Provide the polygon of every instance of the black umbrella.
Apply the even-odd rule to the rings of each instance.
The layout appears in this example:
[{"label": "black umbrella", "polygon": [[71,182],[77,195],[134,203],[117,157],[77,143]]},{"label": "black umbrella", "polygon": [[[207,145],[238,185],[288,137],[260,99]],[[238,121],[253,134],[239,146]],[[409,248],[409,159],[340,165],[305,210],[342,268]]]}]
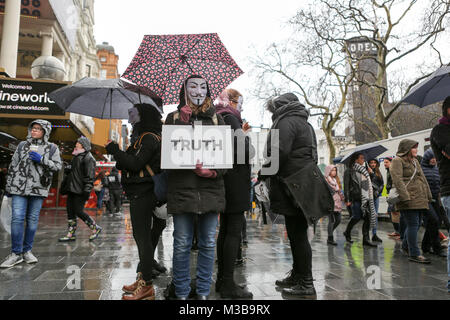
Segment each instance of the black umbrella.
[{"label": "black umbrella", "polygon": [[408,103],[422,107],[436,103],[445,100],[446,97],[450,96],[450,66],[446,66],[438,69],[431,75],[426,79],[411,89],[411,91],[403,98],[401,102]]},{"label": "black umbrella", "polygon": [[359,152],[363,154],[365,158],[366,161],[371,159],[375,159],[380,155],[386,151],[388,150],[388,149],[381,145],[377,143],[372,143],[370,144],[362,145],[354,149],[348,154],[344,156],[340,162],[345,164],[349,164],[348,163],[352,155]]},{"label": "black umbrella", "polygon": [[50,98],[53,99],[58,106],[67,112],[75,113],[101,119],[128,119],[128,111],[134,104],[141,103],[146,103],[152,105],[161,113],[163,112],[157,105],[153,99],[160,99],[156,94],[145,88],[140,88],[131,83],[116,79],[101,80],[92,78],[84,78],[72,84],[56,90],[50,93]]}]

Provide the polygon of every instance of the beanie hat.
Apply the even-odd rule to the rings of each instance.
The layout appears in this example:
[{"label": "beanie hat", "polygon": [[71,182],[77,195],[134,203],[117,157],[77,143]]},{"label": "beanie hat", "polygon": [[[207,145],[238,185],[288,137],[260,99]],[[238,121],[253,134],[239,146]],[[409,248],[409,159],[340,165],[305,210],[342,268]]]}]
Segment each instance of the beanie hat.
[{"label": "beanie hat", "polygon": [[87,138],[83,136],[82,136],[76,141],[81,144],[85,150],[89,152],[91,149],[91,144],[88,138]]}]

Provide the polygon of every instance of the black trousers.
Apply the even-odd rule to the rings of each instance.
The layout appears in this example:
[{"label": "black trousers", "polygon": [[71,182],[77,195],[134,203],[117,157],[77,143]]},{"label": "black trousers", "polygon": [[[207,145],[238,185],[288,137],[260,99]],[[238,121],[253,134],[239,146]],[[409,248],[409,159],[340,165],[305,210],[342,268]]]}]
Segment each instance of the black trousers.
[{"label": "black trousers", "polygon": [[[163,231],[166,227],[166,221],[167,220],[158,218],[154,215],[153,216],[153,222],[151,232],[151,238],[153,250],[153,257],[159,242],[159,240],[161,236]],[[136,273],[137,272],[142,272],[142,266],[140,262],[139,262]]]},{"label": "black trousers", "polygon": [[222,278],[228,281],[233,281],[233,278],[235,263],[241,243],[241,233],[245,219],[244,212],[237,213],[228,213],[220,214],[220,225],[217,243],[218,273],[218,278]]},{"label": "black trousers", "polygon": [[67,202],[67,206],[66,206],[68,218],[70,220],[77,220],[77,217],[81,219],[83,221],[89,226],[93,225],[95,223],[92,219],[88,214],[84,212],[84,206],[86,202],[86,199],[81,195],[76,194],[72,193],[68,193]]},{"label": "black trousers", "polygon": [[312,277],[312,252],[310,244],[308,240],[307,231],[308,225],[307,221],[302,212],[301,212],[296,216],[285,216],[285,220],[288,237],[290,242],[291,250],[293,258],[293,266],[294,272],[302,277]]},{"label": "black trousers", "polygon": [[422,250],[428,252],[432,248],[434,252],[438,252],[442,249],[439,236],[439,230],[440,220],[436,210],[440,210],[438,203],[434,203],[429,205],[429,210],[424,216],[425,227],[426,229],[423,237],[422,244]]},{"label": "black trousers", "polygon": [[121,206],[121,199],[122,191],[120,190],[110,190],[109,193],[109,200],[111,213],[115,213],[120,212]]},{"label": "black trousers", "polygon": [[138,197],[134,196],[130,196],[130,213],[133,231],[133,236],[138,248],[140,271],[143,275],[143,279],[149,283],[152,279],[153,257],[154,247],[152,241],[152,227],[153,211],[156,206],[156,197],[152,194],[147,194]]}]

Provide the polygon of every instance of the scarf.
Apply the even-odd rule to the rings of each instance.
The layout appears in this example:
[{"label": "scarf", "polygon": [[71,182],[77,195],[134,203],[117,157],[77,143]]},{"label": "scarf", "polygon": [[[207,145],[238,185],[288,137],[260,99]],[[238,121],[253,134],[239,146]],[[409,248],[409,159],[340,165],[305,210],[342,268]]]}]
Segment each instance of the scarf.
[{"label": "scarf", "polygon": [[450,125],[450,118],[448,117],[443,117],[439,119],[439,123],[442,124],[446,125]]},{"label": "scarf", "polygon": [[364,214],[370,214],[370,227],[373,228],[375,227],[377,218],[374,203],[373,193],[373,189],[371,181],[369,172],[367,171],[365,167],[357,163],[353,164],[353,168],[356,172],[360,173],[362,177],[361,184],[361,208]]},{"label": "scarf", "polygon": [[224,106],[223,104],[219,104],[217,105],[216,106],[216,112],[217,114],[221,114],[228,113],[233,115],[237,117],[241,124],[243,122],[240,111],[230,106]]}]

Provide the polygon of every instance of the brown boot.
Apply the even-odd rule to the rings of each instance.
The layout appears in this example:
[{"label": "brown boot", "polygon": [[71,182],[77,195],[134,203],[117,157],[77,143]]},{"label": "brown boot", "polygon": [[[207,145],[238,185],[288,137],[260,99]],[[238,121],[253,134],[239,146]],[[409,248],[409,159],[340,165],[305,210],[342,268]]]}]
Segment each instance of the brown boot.
[{"label": "brown boot", "polygon": [[138,272],[137,275],[136,280],[133,284],[129,285],[124,285],[122,289],[125,293],[129,294],[133,294],[136,289],[137,289],[139,281],[143,279],[142,277],[142,273],[140,272]]},{"label": "brown boot", "polygon": [[143,280],[139,280],[138,282],[138,286],[137,288],[132,295],[124,295],[121,300],[155,300],[155,292],[154,288],[152,284],[148,284]]}]

